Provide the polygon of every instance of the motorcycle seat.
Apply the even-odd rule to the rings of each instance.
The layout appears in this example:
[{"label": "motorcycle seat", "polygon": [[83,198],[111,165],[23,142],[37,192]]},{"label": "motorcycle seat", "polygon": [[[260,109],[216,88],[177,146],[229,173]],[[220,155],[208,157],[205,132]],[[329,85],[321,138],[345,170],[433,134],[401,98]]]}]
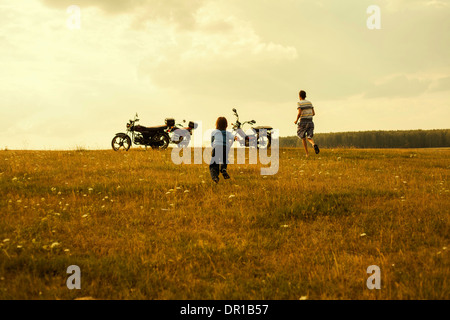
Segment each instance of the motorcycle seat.
[{"label": "motorcycle seat", "polygon": [[154,131],[158,131],[163,130],[167,128],[168,127],[164,125],[160,126],[147,127],[139,125],[134,128],[138,131],[145,131],[149,132]]},{"label": "motorcycle seat", "polygon": [[258,127],[253,127],[253,129],[260,130],[260,129],[271,130],[273,129],[273,127],[267,126],[256,126]]}]

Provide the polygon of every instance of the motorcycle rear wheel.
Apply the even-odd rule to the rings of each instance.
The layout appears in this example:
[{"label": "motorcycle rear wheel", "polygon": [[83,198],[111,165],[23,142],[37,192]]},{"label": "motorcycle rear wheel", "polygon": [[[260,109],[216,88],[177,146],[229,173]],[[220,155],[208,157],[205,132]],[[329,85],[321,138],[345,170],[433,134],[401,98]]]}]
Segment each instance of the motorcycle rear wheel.
[{"label": "motorcycle rear wheel", "polygon": [[258,150],[260,148],[265,148],[263,149],[270,148],[271,144],[271,135],[269,134],[266,135],[268,136],[259,136],[259,133],[258,135],[257,146]]},{"label": "motorcycle rear wheel", "polygon": [[114,151],[117,151],[121,149],[119,148],[123,148],[126,152],[127,151],[130,149],[131,145],[131,138],[128,136],[126,136],[116,135],[113,139],[111,144]]},{"label": "motorcycle rear wheel", "polygon": [[164,134],[158,134],[153,138],[153,142],[156,142],[160,145],[152,145],[152,148],[155,149],[166,150],[170,142],[170,138],[167,134],[163,133]]}]

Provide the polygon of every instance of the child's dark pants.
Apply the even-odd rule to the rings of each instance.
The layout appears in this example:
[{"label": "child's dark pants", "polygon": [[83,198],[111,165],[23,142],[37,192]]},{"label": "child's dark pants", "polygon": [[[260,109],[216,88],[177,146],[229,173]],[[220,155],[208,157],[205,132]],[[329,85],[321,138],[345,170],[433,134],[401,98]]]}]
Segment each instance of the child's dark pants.
[{"label": "child's dark pants", "polygon": [[228,161],[227,146],[225,145],[221,146],[217,146],[213,148],[211,161],[209,167],[212,180],[213,179],[219,177],[220,172],[226,171]]}]

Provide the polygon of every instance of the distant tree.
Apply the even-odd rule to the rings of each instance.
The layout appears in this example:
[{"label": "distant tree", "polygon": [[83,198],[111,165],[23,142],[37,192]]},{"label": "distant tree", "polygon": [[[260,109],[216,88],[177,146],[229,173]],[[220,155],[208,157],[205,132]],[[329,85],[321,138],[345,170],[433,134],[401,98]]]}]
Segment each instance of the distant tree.
[{"label": "distant tree", "polygon": [[[415,130],[393,131],[374,131],[352,132],[324,133],[315,133],[315,140],[320,146],[325,148],[344,147],[371,148],[421,148],[444,147],[450,147],[450,129],[437,129],[433,130]],[[280,147],[302,147],[301,140],[296,136],[280,137]]]}]

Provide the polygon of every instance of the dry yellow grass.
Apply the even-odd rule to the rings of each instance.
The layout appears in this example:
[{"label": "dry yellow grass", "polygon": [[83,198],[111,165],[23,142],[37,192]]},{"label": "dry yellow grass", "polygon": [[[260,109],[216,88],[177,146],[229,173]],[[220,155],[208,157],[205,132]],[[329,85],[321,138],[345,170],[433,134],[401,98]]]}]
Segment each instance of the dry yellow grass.
[{"label": "dry yellow grass", "polygon": [[[309,299],[449,299],[449,195],[450,149],[387,150],[325,149],[306,160],[302,149],[280,149],[280,171],[274,176],[263,177],[259,173],[260,165],[230,165],[229,172],[232,178],[215,185],[210,179],[207,165],[173,165],[169,152],[133,150],[127,152],[95,151],[0,151],[0,299],[72,299],[84,297],[99,299],[296,299],[305,296]],[[81,269],[81,290],[68,290],[66,268],[77,264]],[[366,268],[377,264],[381,269],[381,290],[368,290]]]}]

